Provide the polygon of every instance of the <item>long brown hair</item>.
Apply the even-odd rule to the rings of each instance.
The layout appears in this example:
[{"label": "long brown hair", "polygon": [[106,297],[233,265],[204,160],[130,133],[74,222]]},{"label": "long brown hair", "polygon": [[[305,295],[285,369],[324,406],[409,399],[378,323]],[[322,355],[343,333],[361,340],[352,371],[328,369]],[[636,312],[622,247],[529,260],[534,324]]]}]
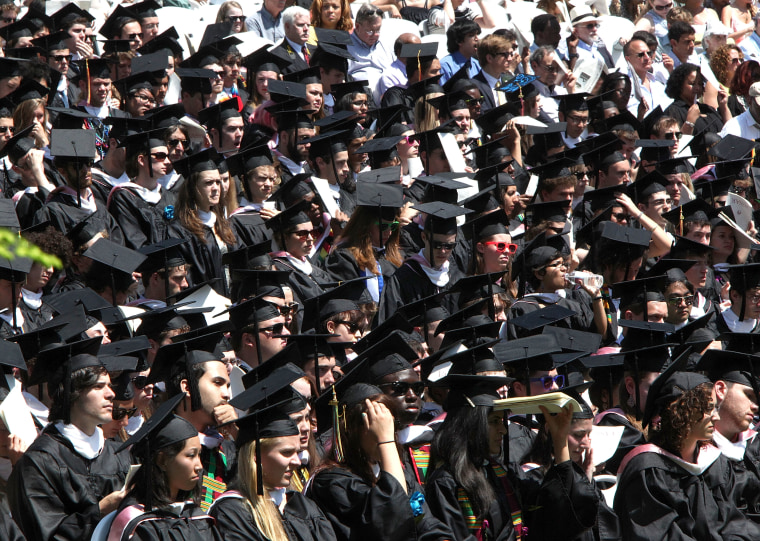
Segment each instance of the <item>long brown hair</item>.
[{"label": "long brown hair", "polygon": [[[196,200],[197,192],[197,183],[202,173],[193,173],[183,184],[178,195],[177,206],[177,216],[181,224],[191,233],[205,244],[206,240],[204,232],[204,226],[198,217]],[[226,244],[230,245],[235,243],[236,239],[227,219],[225,219],[223,205],[214,205],[211,210],[216,216],[216,221],[214,227],[214,231]]]},{"label": "long brown hair", "polygon": [[[342,234],[336,241],[336,246],[345,247],[353,256],[360,268],[369,270],[378,275],[377,264],[371,239],[370,230],[378,217],[377,209],[359,206],[355,210]],[[391,233],[385,248],[385,258],[397,268],[402,264],[402,258],[399,250],[400,232],[400,227]]]},{"label": "long brown hair", "polygon": [[[353,30],[352,12],[348,0],[340,0],[341,12],[341,16],[335,29],[350,32]],[[311,5],[310,11],[311,13],[311,26],[318,28],[322,28],[321,12],[323,0],[314,0]]]}]

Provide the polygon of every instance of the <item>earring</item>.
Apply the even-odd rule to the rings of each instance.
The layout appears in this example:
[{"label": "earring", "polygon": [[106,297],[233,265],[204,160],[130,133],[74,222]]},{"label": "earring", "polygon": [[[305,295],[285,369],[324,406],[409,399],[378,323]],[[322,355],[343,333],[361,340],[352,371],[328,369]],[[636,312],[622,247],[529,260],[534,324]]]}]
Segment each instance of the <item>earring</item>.
[{"label": "earring", "polygon": [[627,404],[630,408],[634,408],[636,404],[635,405],[635,400],[633,396],[629,396],[627,400]]}]

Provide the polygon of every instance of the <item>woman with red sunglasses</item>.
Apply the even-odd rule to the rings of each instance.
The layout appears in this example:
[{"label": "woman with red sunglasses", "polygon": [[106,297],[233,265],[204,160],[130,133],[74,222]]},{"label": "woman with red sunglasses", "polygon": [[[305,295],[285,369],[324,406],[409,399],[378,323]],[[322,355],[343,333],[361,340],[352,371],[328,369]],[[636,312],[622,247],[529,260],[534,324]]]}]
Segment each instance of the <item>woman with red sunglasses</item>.
[{"label": "woman with red sunglasses", "polygon": [[517,245],[512,242],[512,238],[507,227],[510,219],[500,208],[477,219],[473,223],[475,233],[473,257],[471,261],[470,275],[475,275],[498,272],[503,273],[503,277],[500,282],[500,286],[515,297],[516,291],[512,291],[513,287],[511,273],[512,259],[517,250]]}]

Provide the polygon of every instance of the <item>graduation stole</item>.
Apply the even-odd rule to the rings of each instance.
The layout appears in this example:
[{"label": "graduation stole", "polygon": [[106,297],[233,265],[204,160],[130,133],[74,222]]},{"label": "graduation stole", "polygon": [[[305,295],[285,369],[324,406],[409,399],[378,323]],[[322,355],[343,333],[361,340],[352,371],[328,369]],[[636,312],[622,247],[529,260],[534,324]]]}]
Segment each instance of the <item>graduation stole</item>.
[{"label": "graduation stole", "polygon": [[295,491],[299,492],[303,492],[304,488],[306,484],[310,478],[310,474],[306,466],[301,466],[295,471],[295,475],[291,479],[291,483],[290,488]]},{"label": "graduation stole", "polygon": [[600,292],[602,297],[607,319],[608,321],[608,325],[612,326],[612,311],[613,307],[611,293],[612,293],[610,285],[604,284]]},{"label": "graduation stole", "polygon": [[417,448],[412,447],[408,447],[410,457],[412,464],[416,471],[417,479],[420,485],[424,485],[423,481],[424,481],[429,464],[430,454],[430,446],[428,443]]},{"label": "graduation stole", "polygon": [[[202,482],[201,500],[200,505],[204,512],[208,510],[215,499],[225,492],[227,487],[221,475],[217,473],[217,470],[226,471],[227,465],[226,457],[219,447],[216,449],[209,449],[209,464],[208,471],[203,475]],[[221,461],[221,467],[218,466]]]},{"label": "graduation stole", "polygon": [[[491,461],[490,464],[491,469],[501,483],[511,512],[511,519],[516,536],[516,539],[521,540],[527,533],[527,527],[523,527],[521,509],[516,496],[508,480],[506,471],[501,465]],[[464,516],[468,528],[475,537],[480,541],[484,538],[484,532],[488,527],[488,520],[484,518],[480,525],[467,495],[463,488],[459,487],[457,490],[457,499]]]}]

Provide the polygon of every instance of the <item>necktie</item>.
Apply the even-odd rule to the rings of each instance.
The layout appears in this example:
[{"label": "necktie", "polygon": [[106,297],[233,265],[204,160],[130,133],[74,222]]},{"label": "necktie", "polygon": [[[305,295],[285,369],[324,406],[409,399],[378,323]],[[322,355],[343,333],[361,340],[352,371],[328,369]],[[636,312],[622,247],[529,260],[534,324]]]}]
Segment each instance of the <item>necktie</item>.
[{"label": "necktie", "polygon": [[306,45],[305,44],[302,48],[302,53],[307,64],[309,63],[309,58],[310,60],[308,49]]},{"label": "necktie", "polygon": [[599,41],[597,44],[597,49],[600,54],[604,60],[607,68],[614,68],[614,62],[612,58],[610,53],[603,42]]}]

